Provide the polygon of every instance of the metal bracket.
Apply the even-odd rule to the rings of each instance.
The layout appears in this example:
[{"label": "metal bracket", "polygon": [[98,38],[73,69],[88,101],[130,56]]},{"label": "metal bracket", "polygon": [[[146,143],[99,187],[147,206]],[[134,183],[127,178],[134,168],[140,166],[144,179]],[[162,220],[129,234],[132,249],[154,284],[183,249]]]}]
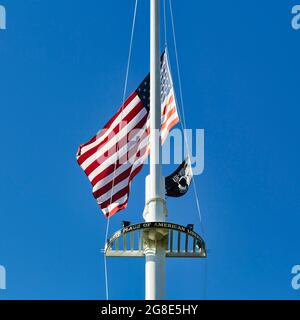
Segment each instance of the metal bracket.
[{"label": "metal bracket", "polygon": [[144,257],[144,251],[149,245],[154,244],[159,241],[164,245],[166,252],[166,257],[191,258],[207,258],[206,246],[204,241],[199,234],[188,228],[177,224],[166,222],[147,222],[128,226],[116,232],[107,242],[105,249],[105,253],[107,257]]}]

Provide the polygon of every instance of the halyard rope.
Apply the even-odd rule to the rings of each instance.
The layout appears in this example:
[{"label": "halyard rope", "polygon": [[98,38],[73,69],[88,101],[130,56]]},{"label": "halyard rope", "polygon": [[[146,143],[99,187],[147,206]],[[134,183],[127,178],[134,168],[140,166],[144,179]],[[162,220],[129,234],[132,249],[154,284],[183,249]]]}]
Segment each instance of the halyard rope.
[{"label": "halyard rope", "polygon": [[[185,143],[187,148],[188,156],[191,156],[189,147],[185,133],[184,128],[187,128],[186,123],[184,107],[184,103],[182,89],[182,85],[181,78],[179,61],[178,54],[176,36],[174,18],[173,11],[172,0],[169,0],[170,13],[171,19],[173,37],[174,45],[176,60],[177,74],[179,86],[180,101],[180,105],[182,112],[182,119],[181,126],[183,131]],[[199,198],[196,183],[194,177],[192,180],[194,193],[200,223],[201,231],[205,237],[205,230],[202,217]],[[205,258],[204,267],[204,276],[203,293],[203,297],[205,301],[207,298],[207,288],[208,266],[208,262]]]},{"label": "halyard rope", "polygon": [[[172,6],[172,0],[169,0],[171,17],[172,28],[175,53],[177,72],[178,82],[179,86],[180,106],[181,110],[182,118],[181,126],[183,131],[184,136],[184,140],[187,148],[188,156],[191,157],[190,149],[187,140],[184,128],[185,129],[187,128],[184,108],[184,104],[182,88],[181,75],[179,62],[177,46],[176,35],[175,28],[173,11]],[[202,214],[201,214],[199,198],[195,182],[195,179],[192,179],[193,183],[194,194],[195,196],[197,209],[201,228],[203,233],[204,232],[204,228],[203,223]]]},{"label": "halyard rope", "polygon": [[[134,36],[136,21],[137,12],[138,4],[138,0],[135,0],[135,2],[133,18],[132,24],[130,41],[128,57],[126,71],[125,82],[124,87],[122,104],[121,119],[120,123],[122,123],[123,117],[123,112],[127,89],[129,72],[131,59],[132,51],[133,40]],[[105,282],[106,300],[109,300],[108,276],[107,263],[107,261],[105,251],[105,247],[108,237],[109,227],[110,217],[107,218],[106,231],[104,243],[104,266],[105,278]],[[113,180],[111,194],[110,200],[110,204],[112,203],[112,199],[114,186],[115,174],[117,162],[117,160],[116,159],[114,170]],[[117,144],[117,151],[118,149],[118,142]]]},{"label": "halyard rope", "polygon": [[[181,126],[183,131],[185,144],[188,152],[188,156],[191,157],[190,149],[187,140],[185,132],[186,124],[186,120],[185,116],[183,95],[182,88],[181,75],[178,54],[176,36],[174,18],[172,4],[172,0],[169,0],[170,12],[174,45],[176,62],[177,74],[179,87],[180,107],[182,112],[177,111],[182,114],[182,119]],[[128,59],[127,63],[125,81],[123,95],[123,101],[122,105],[121,118],[123,117],[123,110],[127,91],[128,79],[131,61],[133,40],[135,31],[136,20],[138,4],[138,0],[135,0],[135,3],[133,19],[131,33],[129,49]],[[203,236],[205,233],[202,216],[200,208],[200,203],[197,189],[195,179],[192,179],[193,186],[197,209],[201,228]],[[108,275],[107,260],[106,261],[105,248],[104,251],[104,260],[105,282],[106,300],[109,300]],[[167,39],[167,31],[166,8],[166,0],[163,1],[164,11],[164,35],[165,47],[168,48]],[[108,237],[109,228],[110,222],[110,217],[108,217],[107,220],[105,237],[104,246],[105,247]],[[110,203],[112,202],[113,188],[111,194]],[[115,178],[115,171],[114,169],[113,183]],[[206,288],[205,293],[206,295]],[[116,161],[115,164],[116,167]],[[206,268],[205,271],[206,274]]]}]

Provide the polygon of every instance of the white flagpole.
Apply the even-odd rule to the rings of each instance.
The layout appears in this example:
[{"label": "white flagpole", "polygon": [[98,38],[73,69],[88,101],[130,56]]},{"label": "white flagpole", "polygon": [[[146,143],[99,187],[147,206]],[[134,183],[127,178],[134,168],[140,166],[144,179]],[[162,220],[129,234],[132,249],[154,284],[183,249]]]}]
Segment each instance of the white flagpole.
[{"label": "white flagpole", "polygon": [[[151,77],[150,88],[150,174],[146,179],[146,204],[144,216],[146,222],[166,221],[166,213],[164,195],[164,183],[162,175],[161,160],[161,139],[160,135],[161,121],[161,104],[160,81],[160,0],[150,0],[151,8],[151,14],[150,73]],[[160,300],[165,298],[165,249],[163,243],[160,239],[162,237],[154,230],[149,232],[145,239],[145,296],[146,300]]]}]

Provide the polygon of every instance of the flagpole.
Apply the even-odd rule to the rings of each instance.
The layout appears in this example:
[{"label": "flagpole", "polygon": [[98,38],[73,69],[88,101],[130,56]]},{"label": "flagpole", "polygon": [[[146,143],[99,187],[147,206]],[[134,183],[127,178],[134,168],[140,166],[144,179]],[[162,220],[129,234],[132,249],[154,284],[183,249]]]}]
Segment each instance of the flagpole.
[{"label": "flagpole", "polygon": [[[161,139],[160,135],[161,121],[161,106],[160,83],[160,0],[150,0],[151,11],[150,60],[150,73],[151,77],[150,81],[150,174],[146,179],[146,204],[144,216],[146,222],[166,221],[166,216],[164,193],[164,187],[161,164]],[[144,240],[145,246],[145,296],[146,300],[160,300],[165,298],[165,249],[161,238],[155,228],[147,233]]]},{"label": "flagpole", "polygon": [[[201,236],[196,233],[192,224],[188,224],[186,228],[177,224],[165,223],[167,220],[167,210],[165,198],[166,189],[169,195],[175,192],[176,196],[182,195],[184,190],[180,188],[179,183],[169,183],[170,176],[166,178],[166,184],[167,188],[165,188],[165,180],[162,174],[162,160],[161,139],[160,135],[161,127],[161,99],[166,93],[172,82],[166,56],[164,56],[163,67],[161,73],[160,44],[160,0],[150,0],[151,11],[150,18],[150,92],[150,173],[146,178],[146,203],[143,214],[145,222],[133,225],[128,221],[123,221],[123,228],[108,239],[104,249],[106,257],[138,257],[145,256],[145,300],[161,300],[165,299],[166,257],[195,258],[206,258],[207,256],[205,243]],[[149,82],[148,77],[143,83],[144,88],[141,86],[137,89],[146,94],[139,99],[144,99],[148,103],[147,99]],[[187,188],[191,177],[191,173],[188,177],[184,162],[181,169],[185,169],[183,176],[186,180]],[[161,94],[161,76],[165,77],[170,83],[162,86],[163,94]],[[130,242],[126,242],[127,236],[130,237]],[[186,241],[183,249],[183,241]],[[170,100],[164,98],[165,102]],[[122,242],[121,247],[118,245]],[[170,96],[174,95],[174,91]]]}]

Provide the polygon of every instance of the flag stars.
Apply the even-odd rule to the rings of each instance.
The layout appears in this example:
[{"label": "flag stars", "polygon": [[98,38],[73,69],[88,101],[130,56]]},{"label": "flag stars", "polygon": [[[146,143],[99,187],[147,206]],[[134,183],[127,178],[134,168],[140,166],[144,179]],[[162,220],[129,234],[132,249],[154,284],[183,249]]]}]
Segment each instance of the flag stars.
[{"label": "flag stars", "polygon": [[[171,78],[170,75],[170,71],[167,62],[165,54],[161,63],[161,72],[160,77],[161,87],[160,91],[161,97],[161,102],[163,103],[170,92],[172,88]],[[143,102],[145,107],[148,108],[150,107],[150,75],[148,75],[143,81],[140,86],[137,90],[137,92],[140,98]]]}]

